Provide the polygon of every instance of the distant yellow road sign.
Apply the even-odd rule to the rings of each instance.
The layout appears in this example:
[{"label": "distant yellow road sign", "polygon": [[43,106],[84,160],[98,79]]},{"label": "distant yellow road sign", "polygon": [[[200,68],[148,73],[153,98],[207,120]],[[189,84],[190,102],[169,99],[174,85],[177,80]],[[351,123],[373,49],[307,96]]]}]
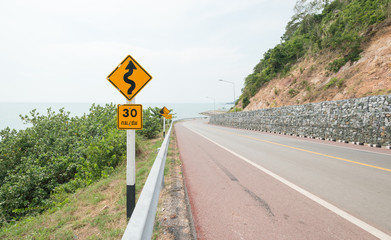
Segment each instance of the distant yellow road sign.
[{"label": "distant yellow road sign", "polygon": [[122,105],[118,105],[117,112],[117,125],[118,129],[123,129],[121,130],[130,129],[141,129],[143,128],[142,115],[142,105],[138,104],[124,104]]},{"label": "distant yellow road sign", "polygon": [[172,115],[170,114],[168,114],[164,117],[167,119],[172,119]]},{"label": "distant yellow road sign", "polygon": [[141,89],[152,79],[152,76],[148,74],[148,72],[141,67],[129,54],[112,72],[107,78],[121,93],[121,94],[125,96],[129,101],[136,96]]},{"label": "distant yellow road sign", "polygon": [[165,106],[160,110],[160,114],[165,117],[166,117],[166,114],[167,116],[170,112]]}]

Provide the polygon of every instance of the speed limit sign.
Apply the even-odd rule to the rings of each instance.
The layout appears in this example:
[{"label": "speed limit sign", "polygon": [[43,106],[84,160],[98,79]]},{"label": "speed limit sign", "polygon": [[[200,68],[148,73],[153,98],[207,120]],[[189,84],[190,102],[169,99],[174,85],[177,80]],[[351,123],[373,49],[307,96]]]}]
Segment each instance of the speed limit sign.
[{"label": "speed limit sign", "polygon": [[135,129],[141,129],[143,128],[142,117],[142,105],[138,104],[125,104],[121,105],[118,105],[117,112],[117,125],[118,129],[122,130]]}]

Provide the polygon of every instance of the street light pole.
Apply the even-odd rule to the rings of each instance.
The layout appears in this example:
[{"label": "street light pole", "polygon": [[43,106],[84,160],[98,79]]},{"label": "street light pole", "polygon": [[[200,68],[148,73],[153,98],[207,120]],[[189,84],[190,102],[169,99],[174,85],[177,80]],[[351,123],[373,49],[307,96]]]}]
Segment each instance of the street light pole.
[{"label": "street light pole", "polygon": [[234,107],[235,105],[235,86],[234,82],[227,81],[225,80],[220,79],[218,80],[224,82],[228,83],[233,84],[233,92],[234,96],[233,94],[234,97],[233,102]]},{"label": "street light pole", "polygon": [[214,112],[216,112],[215,103],[215,98],[210,97],[206,97],[206,98],[211,99],[214,101]]}]

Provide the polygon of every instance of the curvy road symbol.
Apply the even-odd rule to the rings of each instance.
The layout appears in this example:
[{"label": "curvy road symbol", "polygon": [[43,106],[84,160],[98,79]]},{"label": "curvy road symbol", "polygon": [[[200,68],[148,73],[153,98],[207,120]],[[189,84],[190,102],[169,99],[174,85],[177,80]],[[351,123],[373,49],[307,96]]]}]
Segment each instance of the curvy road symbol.
[{"label": "curvy road symbol", "polygon": [[130,70],[125,74],[124,74],[123,78],[125,82],[131,85],[129,89],[128,90],[128,95],[131,95],[133,90],[135,89],[136,85],[134,81],[128,78],[133,74],[133,70],[136,69],[137,69],[133,62],[130,60],[126,68],[124,69]]}]

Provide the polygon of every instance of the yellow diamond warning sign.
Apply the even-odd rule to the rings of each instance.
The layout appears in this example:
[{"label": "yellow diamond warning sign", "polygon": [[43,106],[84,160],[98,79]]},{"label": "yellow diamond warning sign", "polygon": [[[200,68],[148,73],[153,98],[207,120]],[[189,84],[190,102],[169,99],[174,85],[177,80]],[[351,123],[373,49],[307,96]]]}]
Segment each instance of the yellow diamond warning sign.
[{"label": "yellow diamond warning sign", "polygon": [[118,105],[117,112],[117,120],[118,124],[117,125],[118,129],[123,129],[121,130],[130,129],[141,129],[143,128],[142,115],[142,105],[138,104],[124,104],[122,105]]},{"label": "yellow diamond warning sign", "polygon": [[152,79],[152,76],[138,64],[136,60],[134,60],[129,54],[112,72],[107,78],[129,101],[136,96],[139,91]]},{"label": "yellow diamond warning sign", "polygon": [[160,114],[163,116],[167,116],[165,115],[169,114],[170,111],[164,106],[160,111]]}]

